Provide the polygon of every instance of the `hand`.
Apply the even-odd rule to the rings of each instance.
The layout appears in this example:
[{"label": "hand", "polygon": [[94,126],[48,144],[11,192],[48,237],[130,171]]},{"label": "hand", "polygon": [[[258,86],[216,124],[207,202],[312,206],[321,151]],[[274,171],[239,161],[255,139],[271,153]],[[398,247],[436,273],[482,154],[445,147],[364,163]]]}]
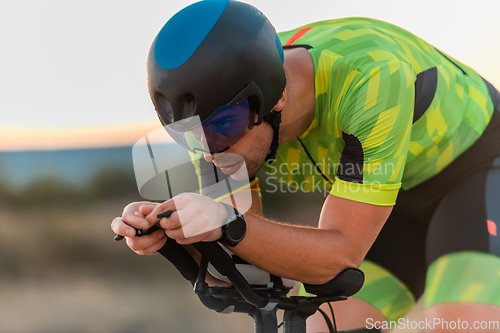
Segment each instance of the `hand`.
[{"label": "hand", "polygon": [[[159,222],[161,227],[165,230],[166,235],[171,238],[176,240],[179,244],[190,244],[202,241],[217,241],[222,235],[221,227],[228,214],[226,208],[221,204],[206,196],[192,193],[183,193],[156,206],[145,218],[149,223],[149,227]],[[170,217],[158,219],[156,215],[169,210],[175,211]]]},{"label": "hand", "polygon": [[151,234],[140,237],[135,237],[136,231],[134,228],[139,229],[149,229],[150,225],[148,221],[144,218],[159,204],[148,202],[135,202],[126,206],[123,211],[122,216],[114,219],[111,224],[111,229],[118,235],[125,236],[127,244],[136,254],[145,255],[154,254],[163,246],[167,240],[165,233],[165,230],[161,229],[156,231]]}]

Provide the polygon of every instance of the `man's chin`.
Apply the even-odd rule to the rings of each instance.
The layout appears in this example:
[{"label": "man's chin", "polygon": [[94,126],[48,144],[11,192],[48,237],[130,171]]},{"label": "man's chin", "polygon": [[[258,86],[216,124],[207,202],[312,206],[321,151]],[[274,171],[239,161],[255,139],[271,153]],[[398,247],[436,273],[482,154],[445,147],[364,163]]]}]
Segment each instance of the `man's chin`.
[{"label": "man's chin", "polygon": [[265,156],[261,161],[255,162],[257,161],[248,161],[240,155],[238,156],[242,159],[237,163],[232,165],[227,168],[221,168],[219,167],[221,171],[225,174],[229,176],[233,179],[239,181],[244,181],[254,177],[260,169],[265,161]]},{"label": "man's chin", "polygon": [[245,163],[242,163],[241,167],[235,172],[231,174],[229,176],[235,180],[242,181],[247,180],[251,178],[249,175],[249,171],[247,168]]},{"label": "man's chin", "polygon": [[231,178],[241,181],[247,179],[247,180],[252,178],[255,177],[264,162],[263,160],[262,163],[258,164],[258,163],[243,164],[236,172],[230,175]]}]

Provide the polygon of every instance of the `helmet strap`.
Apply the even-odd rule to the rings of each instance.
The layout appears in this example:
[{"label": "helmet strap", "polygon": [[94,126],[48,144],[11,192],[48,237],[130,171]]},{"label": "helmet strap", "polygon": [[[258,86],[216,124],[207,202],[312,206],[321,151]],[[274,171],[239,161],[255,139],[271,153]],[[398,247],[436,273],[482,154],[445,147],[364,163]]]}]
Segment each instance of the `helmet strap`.
[{"label": "helmet strap", "polygon": [[263,117],[266,122],[270,123],[273,129],[273,140],[270,147],[268,154],[265,161],[269,166],[275,159],[276,153],[278,149],[279,145],[279,129],[281,121],[281,111],[273,111]]}]

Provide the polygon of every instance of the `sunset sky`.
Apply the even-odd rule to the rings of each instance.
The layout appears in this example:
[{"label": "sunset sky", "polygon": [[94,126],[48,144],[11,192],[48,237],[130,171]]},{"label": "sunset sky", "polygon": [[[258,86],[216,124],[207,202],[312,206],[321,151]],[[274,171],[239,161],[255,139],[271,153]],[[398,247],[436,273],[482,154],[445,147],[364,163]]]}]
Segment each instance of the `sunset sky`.
[{"label": "sunset sky", "polygon": [[[2,5],[0,12],[0,34],[2,42],[0,69],[0,150],[50,149],[123,145],[131,145],[141,137],[159,126],[146,87],[146,59],[150,44],[163,25],[174,13],[194,1],[177,0],[119,1],[70,1],[56,0],[32,1],[10,1]],[[287,0],[251,0],[247,1],[262,10],[280,32],[314,21],[350,16],[366,16],[388,21],[409,30],[472,67],[496,86],[500,88],[500,28],[497,23],[500,10],[500,1],[490,0],[465,1],[423,0],[419,1],[363,0],[356,1],[316,0],[301,1]]]}]

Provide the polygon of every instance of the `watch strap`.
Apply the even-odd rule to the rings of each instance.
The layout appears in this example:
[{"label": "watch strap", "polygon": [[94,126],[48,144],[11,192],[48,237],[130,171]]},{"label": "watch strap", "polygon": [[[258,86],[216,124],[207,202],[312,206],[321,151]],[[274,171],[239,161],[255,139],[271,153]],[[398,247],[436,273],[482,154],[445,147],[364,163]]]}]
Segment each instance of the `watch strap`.
[{"label": "watch strap", "polygon": [[[220,202],[225,207],[228,212],[228,215],[223,223],[221,227],[222,231],[222,235],[217,241],[224,245],[233,247],[237,245],[243,238],[246,233],[246,225],[245,220],[242,214],[236,209],[230,205]],[[231,237],[230,230],[230,224],[234,222],[237,223],[243,223],[244,229],[243,233],[239,239],[235,240]],[[241,221],[235,221],[239,219]]]}]

